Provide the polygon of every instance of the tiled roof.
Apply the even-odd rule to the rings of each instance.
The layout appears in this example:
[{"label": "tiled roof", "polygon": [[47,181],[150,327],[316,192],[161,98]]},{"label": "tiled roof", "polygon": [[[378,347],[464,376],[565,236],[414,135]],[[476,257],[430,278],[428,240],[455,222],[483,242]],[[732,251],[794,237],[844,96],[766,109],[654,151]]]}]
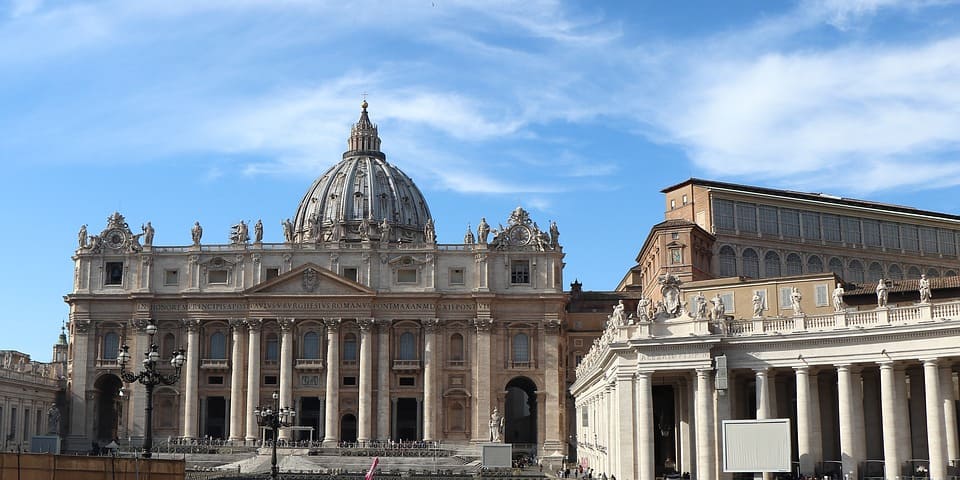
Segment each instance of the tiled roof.
[{"label": "tiled roof", "polygon": [[[919,279],[910,279],[908,280],[887,280],[888,288],[888,293],[914,292],[918,292]],[[935,290],[955,288],[960,288],[960,276],[952,276],[950,277],[937,277],[929,278],[930,285],[934,298],[936,298]],[[844,286],[845,290],[845,296],[849,295],[876,294],[876,282],[865,282],[857,284],[847,284]]]}]

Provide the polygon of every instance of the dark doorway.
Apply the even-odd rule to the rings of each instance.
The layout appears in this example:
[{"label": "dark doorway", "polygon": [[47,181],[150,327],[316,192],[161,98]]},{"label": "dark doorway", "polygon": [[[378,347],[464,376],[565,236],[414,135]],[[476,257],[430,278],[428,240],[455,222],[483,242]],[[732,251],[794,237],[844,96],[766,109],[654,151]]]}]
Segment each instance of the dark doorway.
[{"label": "dark doorway", "polygon": [[342,442],[357,442],[357,418],[352,414],[346,414],[341,417],[340,438]]},{"label": "dark doorway", "polygon": [[653,411],[655,425],[654,434],[655,468],[656,475],[667,475],[679,473],[678,469],[680,464],[677,454],[676,444],[677,438],[674,388],[670,385],[657,385],[652,387]]},{"label": "dark doorway", "polygon": [[[322,412],[321,401],[315,397],[305,397],[301,399],[301,405],[300,409],[297,413],[298,423],[302,426],[314,427],[313,436],[314,439],[322,440],[321,432],[322,428],[321,424]],[[310,431],[297,431],[297,439],[301,441],[305,441],[310,439]]]},{"label": "dark doorway", "polygon": [[97,443],[102,446],[119,437],[118,430],[122,413],[120,391],[123,385],[120,379],[114,375],[105,375],[96,380],[95,385],[97,395],[96,406],[96,416],[94,437]]},{"label": "dark doorway", "polygon": [[418,427],[417,423],[418,419],[418,403],[416,398],[398,398],[396,406],[396,434],[394,440],[399,441],[408,440],[418,440]]},{"label": "dark doorway", "polygon": [[204,430],[206,435],[214,439],[221,439],[225,438],[226,419],[227,410],[225,397],[207,397],[206,404],[206,421]]},{"label": "dark doorway", "polygon": [[531,379],[524,377],[516,377],[507,384],[504,412],[504,441],[508,443],[537,444],[537,412],[536,387]]}]

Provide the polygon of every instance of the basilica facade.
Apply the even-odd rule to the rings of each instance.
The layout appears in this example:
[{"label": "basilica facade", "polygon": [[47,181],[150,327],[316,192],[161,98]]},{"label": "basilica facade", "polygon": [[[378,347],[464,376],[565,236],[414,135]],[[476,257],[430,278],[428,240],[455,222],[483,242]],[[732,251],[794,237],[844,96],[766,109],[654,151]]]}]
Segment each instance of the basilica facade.
[{"label": "basilica facade", "polygon": [[264,243],[262,222],[236,225],[228,239],[209,242],[199,222],[193,223],[193,244],[164,246],[154,242],[154,227],[147,222],[135,234],[122,214],[114,213],[95,236],[84,226],[79,235],[73,289],[65,298],[70,310],[70,332],[67,447],[85,451],[91,443],[144,436],[144,387],[121,382],[119,356],[125,344],[136,360],[155,343],[163,361],[182,348],[187,356],[179,382],[155,389],[152,427],[156,438],[213,439],[249,445],[264,437],[253,412],[279,391],[279,405],[296,409],[295,427],[280,430],[280,439],[322,441],[322,445],[379,440],[417,440],[478,443],[491,439],[490,418],[495,408],[505,416],[504,440],[547,455],[564,450],[565,390],[561,328],[564,316],[563,253],[556,224],[543,229],[520,207],[489,223],[484,219],[458,243],[438,243],[428,203],[412,180],[384,156],[377,126],[370,121],[365,101],[360,118],[351,130],[344,158],[310,185],[291,218],[282,220],[283,243]]}]

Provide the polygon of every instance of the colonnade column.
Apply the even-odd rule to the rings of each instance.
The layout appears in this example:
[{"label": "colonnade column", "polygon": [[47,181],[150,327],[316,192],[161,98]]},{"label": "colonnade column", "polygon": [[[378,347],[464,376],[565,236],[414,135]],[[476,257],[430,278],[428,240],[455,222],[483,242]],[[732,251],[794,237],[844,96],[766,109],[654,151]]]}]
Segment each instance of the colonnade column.
[{"label": "colonnade column", "polygon": [[768,419],[771,415],[771,403],[768,370],[765,368],[755,369],[756,406],[756,419]]},{"label": "colonnade column", "polygon": [[950,365],[940,365],[940,371],[941,393],[943,400],[943,410],[947,450],[947,461],[954,459],[960,458],[960,445],[958,445],[957,419],[955,401],[952,366]]},{"label": "colonnade column", "polygon": [[932,480],[946,479],[947,469],[946,449],[943,418],[943,401],[940,389],[939,367],[937,359],[924,359],[923,363],[925,392],[925,397],[929,459],[929,473]]},{"label": "colonnade column", "polygon": [[336,318],[324,319],[327,330],[327,364],[325,410],[325,435],[323,441],[323,447],[336,447],[339,442],[339,376],[339,329],[340,319]]},{"label": "colonnade column", "polygon": [[484,442],[490,439],[489,423],[488,419],[491,413],[490,385],[491,367],[490,336],[493,320],[489,317],[478,317],[475,321],[477,332],[477,342],[476,352],[477,356],[475,386],[476,408],[473,425],[475,442]]},{"label": "colonnade column", "polygon": [[885,478],[896,478],[899,474],[900,454],[898,450],[897,403],[905,400],[898,397],[895,380],[893,361],[880,362],[881,404],[882,432],[883,438],[884,464]]},{"label": "colonnade column", "polygon": [[[282,334],[281,341],[279,407],[284,407],[293,408],[293,364],[294,360],[293,335],[293,329],[295,321],[293,318],[278,318]],[[289,440],[291,437],[291,430],[281,428],[278,437],[281,440]]]},{"label": "colonnade column", "polygon": [[231,319],[230,324],[232,335],[231,365],[230,426],[229,441],[234,442],[242,442],[244,438],[244,425],[243,390],[243,371],[244,363],[242,355],[242,336],[245,323],[243,319]]},{"label": "colonnade column", "polygon": [[799,465],[799,473],[806,475],[812,475],[814,472],[814,465],[812,453],[812,426],[810,408],[811,399],[810,390],[809,367],[803,366],[801,367],[795,367],[796,387],[797,422],[798,449]]},{"label": "colonnade column", "polygon": [[378,385],[377,408],[377,439],[384,441],[390,439],[390,423],[391,413],[389,380],[390,362],[389,335],[390,320],[376,322],[378,326]]},{"label": "colonnade column", "polygon": [[636,390],[637,446],[638,471],[637,480],[654,480],[655,471],[654,452],[654,436],[652,392],[652,372],[644,371],[637,371],[636,376]]},{"label": "colonnade column", "polygon": [[[543,354],[545,371],[544,384],[545,396],[544,421],[543,453],[550,454],[557,452],[562,452],[564,444],[561,435],[561,420],[560,415],[547,415],[546,413],[554,409],[559,413],[563,404],[562,399],[565,394],[561,387],[561,381],[559,347],[561,329],[560,319],[555,315],[549,315],[544,320],[544,347]],[[634,471],[632,469],[624,474]]]},{"label": "colonnade column", "polygon": [[858,467],[855,451],[854,438],[855,429],[853,397],[852,393],[853,387],[853,381],[850,365],[837,365],[839,425],[842,471],[844,475],[850,474],[851,478],[856,478]]},{"label": "colonnade column", "polygon": [[422,327],[425,333],[424,338],[424,346],[423,361],[424,365],[423,404],[423,441],[431,441],[435,439],[435,422],[437,411],[437,397],[435,389],[436,379],[436,333],[439,321],[436,317],[422,320]]},{"label": "colonnade column", "polygon": [[711,416],[713,409],[713,402],[711,374],[712,368],[698,368],[696,372],[697,380],[696,403],[696,433],[697,453],[696,478],[701,480],[715,478],[716,472],[713,466],[713,428]]},{"label": "colonnade column", "polygon": [[248,319],[246,323],[248,330],[248,346],[247,359],[248,363],[247,374],[246,430],[246,442],[255,442],[259,437],[257,421],[254,411],[259,404],[260,384],[260,366],[261,358],[260,328],[263,321],[259,319]]},{"label": "colonnade column", "polygon": [[184,324],[188,331],[186,360],[184,410],[184,421],[183,434],[184,438],[197,438],[198,416],[198,377],[199,355],[199,327],[200,321],[196,319],[185,319]]},{"label": "colonnade column", "polygon": [[[89,448],[92,431],[92,422],[87,422],[86,411],[87,399],[86,401],[88,363],[89,335],[91,324],[90,320],[79,320],[71,315],[71,326],[73,337],[73,382],[72,389],[68,390],[70,414],[69,437],[69,448],[79,450]],[[4,414],[10,410],[4,408]],[[0,417],[0,424],[4,423]]]},{"label": "colonnade column", "polygon": [[894,365],[895,396],[898,400],[896,406],[895,416],[894,414],[897,442],[897,451],[899,459],[906,459],[913,458],[912,442],[911,438],[910,409],[907,399],[906,368],[902,365]]},{"label": "colonnade column", "polygon": [[634,425],[629,420],[629,412],[635,408],[634,403],[633,382],[634,374],[630,372],[618,372],[616,378],[616,403],[614,411],[622,413],[624,421],[616,421],[616,438],[615,443],[617,447],[617,462],[612,473],[621,478],[630,478],[636,470],[634,461],[635,457],[632,451],[634,443]]},{"label": "colonnade column", "polygon": [[360,345],[360,372],[359,387],[358,434],[357,441],[365,442],[371,439],[372,424],[371,419],[372,407],[371,403],[372,387],[372,350],[373,350],[371,329],[374,323],[372,318],[357,320],[361,332]]}]

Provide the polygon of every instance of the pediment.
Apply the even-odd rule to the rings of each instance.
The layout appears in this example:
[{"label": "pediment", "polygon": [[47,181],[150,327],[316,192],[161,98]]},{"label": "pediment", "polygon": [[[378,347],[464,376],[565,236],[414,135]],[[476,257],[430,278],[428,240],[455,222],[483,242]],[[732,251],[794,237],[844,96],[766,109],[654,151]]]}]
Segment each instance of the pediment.
[{"label": "pediment", "polygon": [[311,263],[293,269],[271,280],[257,285],[248,290],[246,294],[323,295],[371,295],[375,293],[373,290],[361,284],[343,277],[330,270]]}]

